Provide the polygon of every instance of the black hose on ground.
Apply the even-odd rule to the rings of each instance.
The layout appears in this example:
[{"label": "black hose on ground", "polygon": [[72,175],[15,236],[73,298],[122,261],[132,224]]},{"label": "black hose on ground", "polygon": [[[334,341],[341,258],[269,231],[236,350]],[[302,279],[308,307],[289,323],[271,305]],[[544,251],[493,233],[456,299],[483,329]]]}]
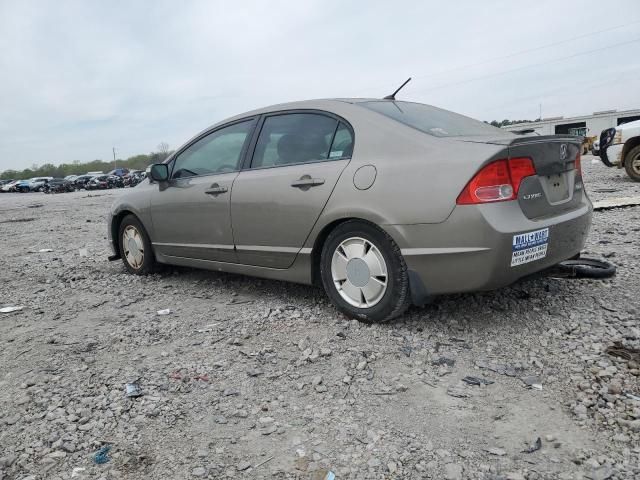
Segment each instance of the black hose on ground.
[{"label": "black hose on ground", "polygon": [[601,279],[613,277],[616,273],[616,267],[608,262],[601,260],[585,258],[581,258],[573,260],[568,260],[560,263],[552,269],[552,275],[571,278],[586,278]]}]

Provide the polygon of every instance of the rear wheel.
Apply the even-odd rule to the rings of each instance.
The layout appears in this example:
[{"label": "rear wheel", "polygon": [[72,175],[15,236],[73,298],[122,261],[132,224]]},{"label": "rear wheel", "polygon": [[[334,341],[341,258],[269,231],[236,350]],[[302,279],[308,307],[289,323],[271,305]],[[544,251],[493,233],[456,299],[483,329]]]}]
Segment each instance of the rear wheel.
[{"label": "rear wheel", "polygon": [[120,224],[119,231],[119,245],[121,257],[126,268],[130,273],[141,275],[152,273],[154,271],[156,264],[150,241],[142,224],[134,215],[127,215]]},{"label": "rear wheel", "polygon": [[410,304],[409,285],[407,268],[399,248],[389,235],[370,224],[359,221],[347,221],[332,231],[323,246],[320,269],[323,284],[327,294],[337,308],[348,316],[369,322],[384,322],[402,314]]},{"label": "rear wheel", "polygon": [[630,178],[635,181],[640,182],[640,144],[631,150],[625,157],[625,169]]}]

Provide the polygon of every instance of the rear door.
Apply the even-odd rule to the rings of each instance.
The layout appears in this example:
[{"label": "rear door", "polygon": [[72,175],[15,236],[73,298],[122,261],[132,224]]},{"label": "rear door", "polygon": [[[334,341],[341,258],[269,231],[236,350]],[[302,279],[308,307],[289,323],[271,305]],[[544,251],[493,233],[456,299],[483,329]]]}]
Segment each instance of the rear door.
[{"label": "rear door", "polygon": [[222,127],[197,140],[178,153],[172,163],[170,178],[166,186],[161,186],[151,194],[151,213],[154,230],[153,244],[157,251],[165,255],[187,258],[236,263],[230,219],[230,197],[233,182],[237,175],[256,121],[250,119]]},{"label": "rear door", "polygon": [[231,213],[234,239],[239,263],[277,268],[287,268],[292,264],[327,202],[340,175],[350,160],[353,147],[353,133],[351,127],[336,117],[319,112],[298,112],[270,114],[262,119],[249,168],[241,171],[234,183],[231,201]]}]

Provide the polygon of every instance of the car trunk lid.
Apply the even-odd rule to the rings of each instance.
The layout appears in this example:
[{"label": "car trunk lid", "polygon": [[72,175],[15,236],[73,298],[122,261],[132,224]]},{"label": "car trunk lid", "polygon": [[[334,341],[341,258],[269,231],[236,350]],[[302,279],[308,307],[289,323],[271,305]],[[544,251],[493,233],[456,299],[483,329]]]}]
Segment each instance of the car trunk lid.
[{"label": "car trunk lid", "polygon": [[533,162],[536,171],[536,175],[524,178],[518,191],[518,201],[525,216],[531,219],[538,219],[558,215],[570,210],[579,208],[584,194],[584,187],[577,163],[581,148],[580,137],[556,135],[549,136],[531,136],[494,139],[467,139],[463,141],[500,145],[504,145],[505,149],[500,156],[507,159],[522,158],[530,158]]}]

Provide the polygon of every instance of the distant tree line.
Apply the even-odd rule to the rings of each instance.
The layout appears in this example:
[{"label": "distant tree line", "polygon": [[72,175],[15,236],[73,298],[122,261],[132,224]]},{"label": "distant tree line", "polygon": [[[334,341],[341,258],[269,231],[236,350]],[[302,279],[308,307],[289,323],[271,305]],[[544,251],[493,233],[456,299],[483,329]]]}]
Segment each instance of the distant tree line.
[{"label": "distant tree line", "polygon": [[518,124],[525,123],[537,122],[541,120],[542,119],[538,118],[534,120],[511,120],[505,119],[501,121],[493,120],[490,122],[485,121],[485,123],[487,123],[491,124],[491,125],[499,128],[505,126]]},{"label": "distant tree line", "polygon": [[[0,179],[4,180],[11,179],[28,179],[34,177],[52,177],[61,178],[71,175],[79,175],[84,174],[90,171],[101,171],[106,173],[114,169],[114,161],[95,160],[82,163],[77,160],[71,163],[64,163],[56,166],[50,163],[46,163],[40,166],[34,165],[21,171],[15,170],[6,170],[0,174]],[[119,159],[115,163],[118,168],[127,168],[131,170],[145,170],[150,164],[163,162],[172,152],[168,148],[167,144],[163,143],[158,146],[159,151],[148,154],[142,154],[130,157],[125,160]]]}]

